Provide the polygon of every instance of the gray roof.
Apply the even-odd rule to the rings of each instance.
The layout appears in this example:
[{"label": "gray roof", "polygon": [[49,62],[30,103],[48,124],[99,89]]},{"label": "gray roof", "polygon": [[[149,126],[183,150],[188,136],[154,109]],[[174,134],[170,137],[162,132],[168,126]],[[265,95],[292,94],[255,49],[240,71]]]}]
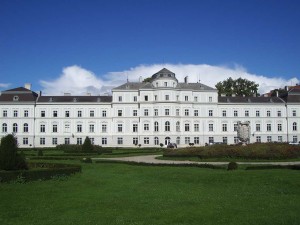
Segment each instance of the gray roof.
[{"label": "gray roof", "polygon": [[230,96],[219,96],[218,98],[218,102],[221,103],[267,103],[285,103],[284,100],[278,97],[250,97],[234,96],[236,97]]},{"label": "gray roof", "polygon": [[288,95],[285,99],[287,103],[300,103],[300,95]]},{"label": "gray roof", "polygon": [[112,96],[40,96],[37,101],[38,102],[44,102],[42,103],[49,102],[62,102],[67,103],[67,102],[71,103],[72,102],[76,103],[77,102],[81,103],[85,102],[89,103],[90,102],[108,102],[108,103],[112,102]]},{"label": "gray roof", "polygon": [[201,83],[178,83],[177,87],[175,88],[183,89],[198,90],[217,90]]},{"label": "gray roof", "polygon": [[138,90],[142,88],[153,88],[153,85],[152,84],[147,82],[148,83],[141,82],[143,83],[139,82],[128,82],[115,88],[112,90]]},{"label": "gray roof", "polygon": [[[0,102],[26,102],[35,101],[38,96],[38,94],[34,92],[23,87],[17,87],[19,88],[10,89],[2,92],[0,96]],[[17,101],[13,99],[16,95],[18,98],[18,100]]]}]

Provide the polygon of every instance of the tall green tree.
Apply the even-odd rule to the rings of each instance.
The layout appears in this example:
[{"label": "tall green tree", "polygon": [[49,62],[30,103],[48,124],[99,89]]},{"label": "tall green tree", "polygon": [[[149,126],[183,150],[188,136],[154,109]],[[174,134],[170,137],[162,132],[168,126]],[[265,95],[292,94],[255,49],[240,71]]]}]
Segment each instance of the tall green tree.
[{"label": "tall green tree", "polygon": [[85,152],[93,152],[94,149],[90,139],[89,137],[86,137],[84,142],[82,146],[82,151]]},{"label": "tall green tree", "polygon": [[256,83],[255,82],[240,78],[236,79],[235,80],[230,77],[229,78],[221,82],[219,82],[214,86],[217,88],[219,96],[223,94],[227,95],[225,96],[230,96],[234,95],[239,96],[248,96],[259,95],[258,93],[258,89],[259,85]]}]

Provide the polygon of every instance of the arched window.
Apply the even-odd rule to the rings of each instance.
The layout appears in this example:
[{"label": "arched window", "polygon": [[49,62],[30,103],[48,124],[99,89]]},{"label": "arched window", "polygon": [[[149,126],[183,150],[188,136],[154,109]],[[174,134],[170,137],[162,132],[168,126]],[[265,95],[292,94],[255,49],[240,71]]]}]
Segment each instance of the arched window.
[{"label": "arched window", "polygon": [[157,121],[155,122],[154,123],[154,131],[157,132],[159,131],[159,126]]},{"label": "arched window", "polygon": [[154,139],[154,145],[159,145],[159,139],[160,138],[156,137]]},{"label": "arched window", "polygon": [[26,123],[24,123],[23,128],[23,132],[26,133],[28,132],[28,124]]},{"label": "arched window", "polygon": [[180,132],[180,122],[178,120],[176,123],[176,132]]},{"label": "arched window", "polygon": [[180,143],[180,137],[177,137],[176,140],[176,144],[179,145]]},{"label": "arched window", "polygon": [[293,131],[297,131],[297,123],[295,121],[293,124]]},{"label": "arched window", "polygon": [[2,125],[2,132],[5,133],[7,132],[7,125],[8,124],[4,123]]},{"label": "arched window", "polygon": [[18,131],[18,127],[17,123],[14,123],[13,126],[13,133],[17,133]]},{"label": "arched window", "polygon": [[165,123],[165,131],[170,131],[170,123],[171,122],[167,121]]}]

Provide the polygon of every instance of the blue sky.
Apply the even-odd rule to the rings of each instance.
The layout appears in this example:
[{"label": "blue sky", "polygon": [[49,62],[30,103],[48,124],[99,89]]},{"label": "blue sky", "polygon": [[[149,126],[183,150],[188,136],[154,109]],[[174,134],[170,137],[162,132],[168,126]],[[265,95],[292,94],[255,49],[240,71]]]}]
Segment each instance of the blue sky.
[{"label": "blue sky", "polygon": [[[83,72],[88,77],[100,82],[94,87],[116,84],[115,73],[128,76],[132,79],[137,79],[135,73],[145,73],[140,75],[149,76],[155,68],[170,64],[173,69],[185,67],[184,71],[179,69],[174,73],[195,73],[184,75],[199,76],[209,84],[209,80],[205,80],[206,74],[201,65],[207,65],[211,68],[228,68],[228,76],[236,72],[245,77],[261,83],[260,77],[278,80],[272,87],[281,84],[291,84],[299,81],[300,73],[300,1],[294,0],[250,0],[246,1],[236,0],[179,1],[131,0],[124,1],[64,0],[0,0],[0,90],[20,86],[27,82],[32,83],[35,90],[46,90],[54,87],[65,78],[71,77],[86,82],[81,77]],[[217,81],[222,80],[226,74],[216,75],[213,79]],[[191,71],[187,69],[186,65],[195,65],[199,69]],[[75,68],[68,75],[63,68]],[[59,92],[69,88],[62,86]]]}]

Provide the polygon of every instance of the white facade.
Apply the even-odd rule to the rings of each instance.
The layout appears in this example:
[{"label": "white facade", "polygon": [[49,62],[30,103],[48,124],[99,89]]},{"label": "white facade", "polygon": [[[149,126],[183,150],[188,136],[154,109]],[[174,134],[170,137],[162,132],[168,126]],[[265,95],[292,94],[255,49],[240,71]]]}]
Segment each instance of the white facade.
[{"label": "white facade", "polygon": [[174,74],[165,68],[152,76],[151,82],[145,83],[136,83],[128,82],[114,89],[111,96],[47,96],[37,95],[33,92],[24,88],[17,88],[2,92],[0,100],[1,137],[9,133],[13,133],[17,136],[20,147],[53,147],[57,145],[66,143],[75,144],[82,144],[86,136],[90,137],[95,144],[104,146],[133,147],[140,143],[142,147],[159,146],[160,142],[165,145],[169,142],[173,142],[180,146],[186,146],[190,143],[197,145],[204,145],[210,142],[224,142],[230,144],[237,143],[237,121],[249,121],[251,128],[250,143],[257,142],[298,142],[300,135],[299,128],[300,104],[298,92],[293,93],[293,101],[289,102],[290,95],[285,99],[277,97],[218,97],[217,90],[200,83],[188,83],[187,78],[184,83],[179,83]]}]

